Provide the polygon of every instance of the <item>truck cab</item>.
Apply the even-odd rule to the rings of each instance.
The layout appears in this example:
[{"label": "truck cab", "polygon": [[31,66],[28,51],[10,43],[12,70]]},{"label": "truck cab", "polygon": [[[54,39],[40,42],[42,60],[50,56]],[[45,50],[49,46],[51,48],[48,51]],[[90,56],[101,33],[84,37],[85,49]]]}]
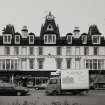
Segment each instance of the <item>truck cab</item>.
[{"label": "truck cab", "polygon": [[59,77],[54,77],[49,79],[48,82],[46,89],[46,91],[45,91],[47,95],[51,95],[49,94],[53,95],[51,94],[55,95],[59,93],[60,93],[60,77],[58,76]]}]

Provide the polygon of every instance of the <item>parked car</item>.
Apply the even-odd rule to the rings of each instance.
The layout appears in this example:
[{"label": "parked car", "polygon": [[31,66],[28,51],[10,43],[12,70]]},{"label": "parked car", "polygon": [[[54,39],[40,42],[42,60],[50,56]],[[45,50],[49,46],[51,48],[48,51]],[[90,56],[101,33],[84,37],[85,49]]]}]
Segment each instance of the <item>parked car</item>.
[{"label": "parked car", "polygon": [[2,82],[0,82],[0,95],[18,95],[18,96],[22,95],[26,95],[27,94],[29,90],[26,88],[21,86],[17,86],[14,84]]}]

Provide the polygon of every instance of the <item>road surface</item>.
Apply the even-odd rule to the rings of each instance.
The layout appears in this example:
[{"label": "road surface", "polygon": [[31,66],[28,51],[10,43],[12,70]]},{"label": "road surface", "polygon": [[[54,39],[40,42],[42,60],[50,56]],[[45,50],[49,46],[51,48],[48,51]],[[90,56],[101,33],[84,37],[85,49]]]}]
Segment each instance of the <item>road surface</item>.
[{"label": "road surface", "polygon": [[30,90],[29,95],[27,96],[0,96],[0,105],[105,105],[105,90],[100,90],[102,91],[96,90],[98,91],[91,91],[86,95],[79,95],[75,96],[71,95],[53,96],[46,96],[44,92],[45,91],[40,90],[42,91],[38,90],[40,91],[33,90]]}]

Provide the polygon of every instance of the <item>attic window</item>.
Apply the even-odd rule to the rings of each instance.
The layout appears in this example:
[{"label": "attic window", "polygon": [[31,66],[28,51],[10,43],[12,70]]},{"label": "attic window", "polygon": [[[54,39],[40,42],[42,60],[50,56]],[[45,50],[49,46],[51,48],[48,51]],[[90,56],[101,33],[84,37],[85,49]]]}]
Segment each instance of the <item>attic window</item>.
[{"label": "attic window", "polygon": [[19,35],[15,35],[15,44],[20,44],[20,36]]},{"label": "attic window", "polygon": [[7,44],[11,44],[11,40],[12,38],[11,34],[7,34],[3,36],[3,43]]},{"label": "attic window", "polygon": [[73,36],[69,35],[67,37],[67,43],[70,44],[72,43],[72,37]]},{"label": "attic window", "polygon": [[44,35],[44,44],[56,44],[56,35],[54,34],[48,34]]},{"label": "attic window", "polygon": [[53,28],[51,24],[49,24],[47,28],[47,31],[53,31]]},{"label": "attic window", "polygon": [[34,44],[34,37],[35,36],[31,35],[29,37],[29,44]]},{"label": "attic window", "polygon": [[82,44],[87,44],[87,37],[88,36],[84,35],[82,37]]},{"label": "attic window", "polygon": [[100,36],[96,35],[94,35],[93,34],[92,39],[93,44],[100,44]]}]

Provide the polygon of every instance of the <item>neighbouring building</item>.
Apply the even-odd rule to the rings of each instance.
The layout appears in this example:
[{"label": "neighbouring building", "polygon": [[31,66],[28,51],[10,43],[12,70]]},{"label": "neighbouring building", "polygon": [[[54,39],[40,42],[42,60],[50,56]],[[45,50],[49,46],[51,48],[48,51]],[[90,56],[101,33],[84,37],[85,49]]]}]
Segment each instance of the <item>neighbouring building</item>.
[{"label": "neighbouring building", "polygon": [[21,33],[17,32],[13,34],[9,33],[10,32],[5,33],[5,31],[0,38],[0,78],[5,79],[9,81],[14,81],[18,82],[23,79],[26,78],[32,82],[33,80],[33,85],[40,83],[45,83],[50,76],[51,72],[54,72],[58,70],[75,70],[84,69],[84,70],[88,69],[90,74],[90,75],[94,77],[97,73],[104,75],[105,73],[105,40],[104,36],[100,33],[96,25],[91,25],[87,33],[81,33],[79,29],[79,27],[75,27],[73,31],[62,36],[60,34],[59,28],[58,24],[55,23],[55,17],[49,12],[45,19],[45,23],[41,26],[40,36],[36,35],[28,30],[26,25],[22,28]]}]

